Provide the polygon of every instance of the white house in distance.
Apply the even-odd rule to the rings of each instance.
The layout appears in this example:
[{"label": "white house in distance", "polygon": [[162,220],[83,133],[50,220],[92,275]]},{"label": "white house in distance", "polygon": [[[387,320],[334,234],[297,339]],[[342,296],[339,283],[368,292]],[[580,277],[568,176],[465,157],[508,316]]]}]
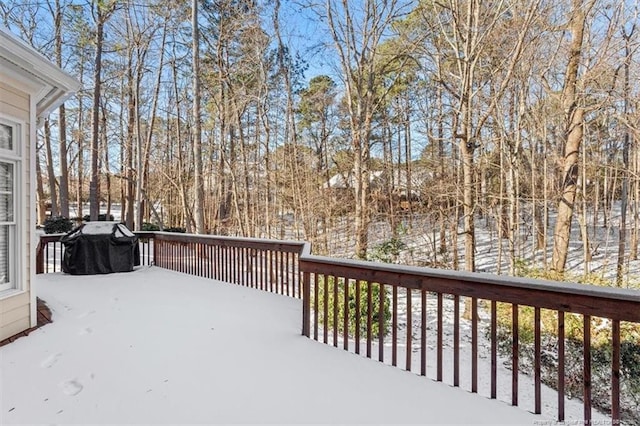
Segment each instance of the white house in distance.
[{"label": "white house in distance", "polygon": [[36,311],[36,295],[33,287],[35,270],[35,249],[36,245],[35,226],[36,221],[35,204],[35,192],[36,128],[46,116],[80,88],[80,83],[5,29],[0,28],[0,341],[35,326],[37,322]]}]

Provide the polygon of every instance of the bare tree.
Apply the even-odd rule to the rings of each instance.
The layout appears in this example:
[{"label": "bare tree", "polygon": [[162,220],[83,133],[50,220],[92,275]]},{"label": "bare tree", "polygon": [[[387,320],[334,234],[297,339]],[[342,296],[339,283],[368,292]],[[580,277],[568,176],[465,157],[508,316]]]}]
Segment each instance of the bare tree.
[{"label": "bare tree", "polygon": [[[438,74],[443,78],[439,81],[453,98],[455,105],[452,127],[453,137],[458,143],[462,166],[462,198],[465,244],[465,270],[475,271],[475,219],[476,209],[475,152],[482,144],[482,131],[507,89],[526,45],[531,36],[530,31],[540,6],[540,0],[510,3],[505,1],[488,4],[478,0],[465,1],[449,0],[444,2],[435,2],[422,11],[424,19],[432,29],[433,37],[427,49],[434,49],[433,60],[441,70]],[[485,106],[480,108],[480,84],[487,79],[496,80],[496,86]],[[498,41],[505,43],[507,27],[513,34],[509,42],[510,48],[497,58],[491,46]],[[486,70],[483,61],[495,56],[489,63],[498,65]],[[506,19],[513,16],[520,19]]]},{"label": "bare tree", "polygon": [[194,187],[195,199],[194,212],[196,229],[196,233],[205,233],[204,216],[204,192],[203,177],[202,154],[201,104],[200,83],[200,36],[198,20],[198,0],[192,0],[192,29],[193,33],[192,48],[193,108],[193,137],[194,167]]},{"label": "bare tree", "polygon": [[576,197],[579,167],[579,152],[583,137],[583,122],[585,110],[578,89],[580,61],[583,53],[583,43],[587,17],[596,0],[573,0],[569,28],[571,36],[571,40],[562,93],[562,102],[565,116],[564,151],[564,156],[561,186],[561,194],[558,204],[557,219],[554,234],[554,243],[551,267],[554,271],[562,273],[565,268],[569,244],[571,227]]},{"label": "bare tree", "polygon": [[96,25],[95,42],[95,60],[93,101],[92,110],[92,128],[91,151],[91,176],[89,200],[90,200],[90,220],[94,221],[98,219],[99,211],[100,207],[99,202],[100,197],[99,186],[99,170],[98,166],[99,158],[100,120],[101,77],[103,44],[104,38],[104,26],[115,10],[117,3],[113,1],[106,2],[95,0],[92,3],[92,14]]},{"label": "bare tree", "polygon": [[[355,255],[359,258],[365,258],[367,253],[369,224],[371,220],[370,175],[371,135],[374,114],[383,96],[376,96],[376,59],[383,37],[389,30],[391,25],[400,15],[404,9],[402,2],[397,0],[367,0],[357,5],[346,1],[326,0],[325,11],[329,28],[339,59],[345,86],[345,93],[352,149],[354,154],[355,198]],[[395,55],[387,60],[395,59]]]},{"label": "bare tree", "polygon": [[622,286],[623,278],[623,269],[625,256],[626,240],[627,212],[629,193],[629,185],[630,163],[629,159],[630,151],[630,129],[627,123],[630,110],[631,99],[630,69],[633,56],[631,44],[632,37],[636,29],[637,21],[637,4],[636,6],[636,15],[629,29],[622,27],[622,36],[624,41],[623,88],[623,113],[625,125],[623,139],[623,150],[622,154],[623,164],[623,178],[620,198],[621,204],[621,214],[619,226],[619,239],[616,269],[616,284],[618,287]]},{"label": "bare tree", "polygon": [[[66,108],[63,103],[59,108],[59,118],[58,122],[59,140],[59,159],[60,171],[59,188],[60,214],[64,217],[69,218],[69,173],[68,160],[67,137]],[[53,8],[49,2],[49,8],[51,13],[54,18],[55,49],[56,64],[60,67],[63,67],[62,56],[63,43],[62,36],[62,26],[63,8],[60,3],[60,0],[55,0],[55,8]]]}]

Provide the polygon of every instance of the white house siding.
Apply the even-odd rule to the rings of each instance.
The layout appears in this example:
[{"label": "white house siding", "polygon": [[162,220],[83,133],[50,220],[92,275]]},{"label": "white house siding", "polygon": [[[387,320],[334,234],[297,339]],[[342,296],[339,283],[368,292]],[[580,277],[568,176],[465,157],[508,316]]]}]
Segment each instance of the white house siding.
[{"label": "white house siding", "polygon": [[[30,143],[30,95],[6,83],[10,78],[0,73],[0,115],[17,120],[24,124],[22,130],[23,138],[19,141],[24,147],[22,152],[26,154],[21,164],[22,168],[22,185],[21,189],[23,202],[17,217],[26,229],[26,238],[21,239],[26,249],[21,253],[14,253],[22,260],[21,271],[21,282],[22,288],[18,291],[4,295],[0,294],[0,341],[16,334],[36,324],[31,324],[31,305],[32,301],[30,280],[32,248],[31,240],[32,236],[32,225],[30,184],[31,180]],[[25,259],[23,253],[27,254]]]}]

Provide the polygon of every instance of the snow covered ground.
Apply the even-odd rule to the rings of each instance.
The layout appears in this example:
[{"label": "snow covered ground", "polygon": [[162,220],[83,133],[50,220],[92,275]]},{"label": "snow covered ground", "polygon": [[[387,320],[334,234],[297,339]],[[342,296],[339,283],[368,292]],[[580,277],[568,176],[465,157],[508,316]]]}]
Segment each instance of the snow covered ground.
[{"label": "snow covered ground", "polygon": [[49,274],[37,276],[38,293],[52,309],[54,322],[0,349],[0,424],[27,423],[181,423],[328,423],[511,424],[553,424],[548,417],[536,416],[523,409],[480,396],[315,342],[300,335],[301,304],[299,300],[185,275],[154,267],[142,267],[131,273],[91,276]]}]

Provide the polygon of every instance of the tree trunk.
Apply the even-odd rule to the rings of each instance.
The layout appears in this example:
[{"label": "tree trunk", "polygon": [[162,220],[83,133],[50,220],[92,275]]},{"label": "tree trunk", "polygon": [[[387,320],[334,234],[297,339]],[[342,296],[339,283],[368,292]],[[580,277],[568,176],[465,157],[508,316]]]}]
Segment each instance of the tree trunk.
[{"label": "tree trunk", "polygon": [[[623,281],[623,270],[625,254],[628,198],[629,188],[629,171],[630,131],[627,125],[625,125],[623,144],[623,171],[621,197],[621,213],[619,227],[619,239],[616,268],[616,285],[621,288]],[[623,112],[625,121],[629,119],[628,115],[630,102],[629,97],[631,93],[630,80],[630,65],[632,53],[630,43],[630,38],[635,28],[635,24],[630,34],[624,33],[625,43],[624,86],[624,101]]]},{"label": "tree trunk", "polygon": [[205,233],[204,212],[204,194],[203,175],[201,122],[200,111],[201,107],[200,78],[200,60],[198,14],[198,0],[192,0],[192,22],[193,40],[192,45],[193,87],[193,142],[194,164],[194,212],[196,229],[196,233],[200,234]]},{"label": "tree trunk", "polygon": [[104,162],[103,164],[105,172],[106,200],[106,219],[107,221],[111,213],[112,194],[111,193],[111,176],[110,172],[109,151],[108,140],[106,131],[107,125],[107,114],[106,109],[103,105],[102,109],[102,113],[101,117],[103,130],[102,135],[102,147],[104,151]]},{"label": "tree trunk", "polygon": [[166,38],[167,20],[164,21],[162,37],[160,47],[160,56],[158,64],[156,78],[149,123],[147,130],[144,146],[142,150],[139,154],[142,158],[141,163],[141,169],[138,174],[139,186],[139,192],[138,196],[141,205],[139,209],[136,224],[136,229],[141,230],[144,220],[145,207],[149,202],[147,195],[148,175],[152,138],[154,133],[159,95],[161,83],[161,79],[164,63],[164,58],[166,42]]},{"label": "tree trunk", "polygon": [[352,132],[352,137],[354,141],[355,163],[354,161],[355,185],[355,219],[354,223],[355,227],[355,256],[359,259],[366,259],[368,247],[368,231],[370,220],[370,212],[369,207],[370,203],[369,166],[369,147],[368,132],[365,131]]},{"label": "tree trunk", "polygon": [[[81,93],[77,94],[78,102],[78,128],[76,142],[77,140],[77,184],[76,191],[77,215],[78,221],[83,221],[83,201],[84,157],[84,108],[83,97]],[[84,67],[82,61],[79,66],[79,75],[80,83],[83,84],[84,74]]]},{"label": "tree trunk", "polygon": [[125,223],[130,229],[134,229],[135,225],[135,193],[134,189],[135,185],[134,153],[136,104],[135,101],[133,67],[133,52],[130,50],[127,74],[127,97],[128,101],[127,106],[127,132],[125,152],[126,182],[126,216]]},{"label": "tree trunk", "polygon": [[633,223],[630,247],[630,253],[629,255],[631,260],[638,260],[638,252],[640,220],[640,213],[639,209],[640,205],[640,179],[638,173],[640,173],[640,153],[635,143],[633,149],[633,192],[633,200],[632,204],[633,208]]},{"label": "tree trunk", "polygon": [[557,219],[554,234],[554,243],[551,268],[558,273],[564,273],[568,252],[573,214],[575,205],[579,167],[578,158],[583,136],[583,127],[584,109],[577,89],[579,68],[581,58],[586,16],[589,8],[585,7],[584,0],[573,0],[572,20],[570,24],[571,44],[565,76],[565,83],[562,95],[565,114],[565,132],[564,161],[562,175],[560,199],[558,203]]},{"label": "tree trunk", "polygon": [[469,148],[469,143],[461,143],[462,170],[463,174],[463,230],[465,237],[465,255],[464,259],[465,265],[465,270],[471,272],[475,271],[475,227],[474,218],[475,214],[474,167],[473,151]]},{"label": "tree trunk", "polygon": [[95,222],[98,218],[99,212],[100,189],[99,182],[99,167],[98,169],[99,155],[100,107],[102,54],[104,35],[104,25],[111,11],[103,10],[104,6],[102,2],[94,0],[96,27],[95,39],[94,78],[94,84],[92,114],[91,164],[91,178],[89,191],[90,211],[90,220]]},{"label": "tree trunk", "polygon": [[[60,173],[59,189],[60,205],[60,215],[69,219],[69,191],[68,154],[66,130],[66,113],[65,106],[63,103],[59,108],[59,120],[58,124],[59,136],[59,151]],[[55,0],[54,22],[55,32],[55,48],[56,64],[62,68],[62,11],[60,5],[60,0]]]}]

